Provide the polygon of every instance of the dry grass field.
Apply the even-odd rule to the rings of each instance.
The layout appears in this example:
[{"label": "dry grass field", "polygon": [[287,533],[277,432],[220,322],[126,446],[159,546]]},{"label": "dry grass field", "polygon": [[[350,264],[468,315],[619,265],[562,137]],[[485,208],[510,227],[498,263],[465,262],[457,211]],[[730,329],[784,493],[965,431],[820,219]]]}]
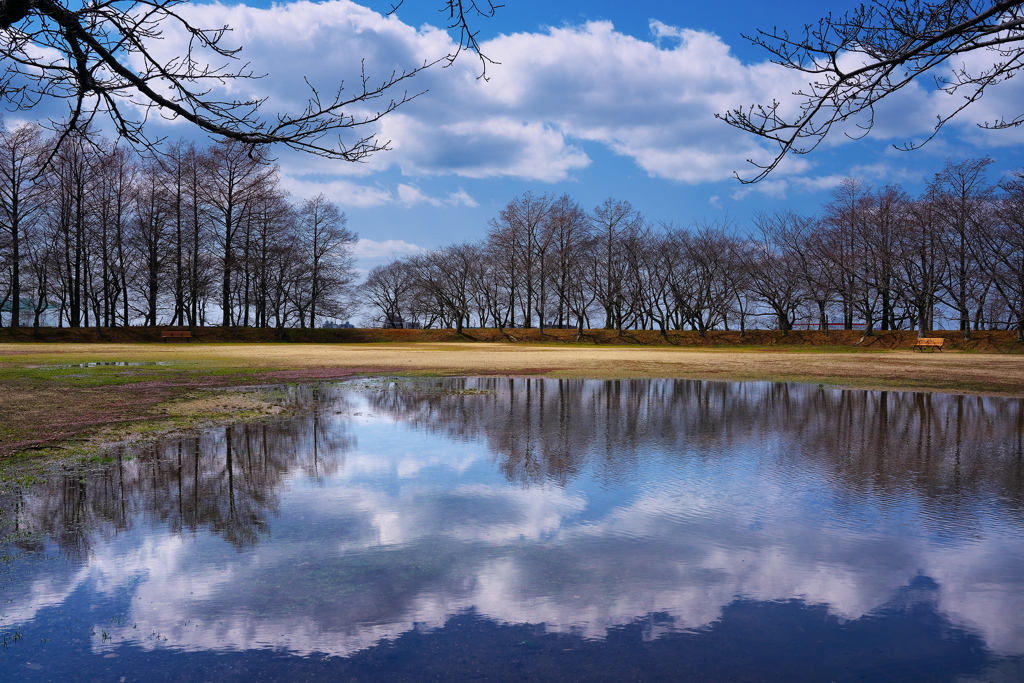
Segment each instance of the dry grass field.
[{"label": "dry grass field", "polygon": [[[133,425],[181,414],[167,408],[195,398],[203,388],[331,379],[370,374],[437,375],[538,375],[566,378],[682,378],[747,381],[793,381],[859,388],[928,391],[1024,397],[1024,354],[954,352],[922,353],[901,349],[806,346],[715,348],[688,346],[625,346],[584,344],[472,343],[450,342],[333,344],[243,343],[113,343],[0,343],[0,458],[65,443],[109,425]],[[225,403],[225,418],[235,410]]]}]

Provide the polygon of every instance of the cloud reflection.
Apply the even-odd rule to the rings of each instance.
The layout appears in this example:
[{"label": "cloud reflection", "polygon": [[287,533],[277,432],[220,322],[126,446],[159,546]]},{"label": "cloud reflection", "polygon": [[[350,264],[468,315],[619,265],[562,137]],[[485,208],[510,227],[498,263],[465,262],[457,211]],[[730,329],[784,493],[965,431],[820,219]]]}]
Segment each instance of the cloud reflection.
[{"label": "cloud reflection", "polygon": [[[189,442],[166,442],[150,457],[120,463],[100,478],[121,488],[91,484],[70,499],[90,523],[73,545],[81,561],[42,565],[0,614],[0,627],[24,624],[81,590],[129,598],[127,617],[108,640],[93,640],[98,651],[129,640],[147,648],[172,647],[191,651],[277,649],[299,654],[349,655],[411,631],[441,628],[455,615],[471,611],[502,624],[543,624],[547,631],[596,639],[648,615],[665,615],[647,635],[712,628],[737,601],[793,601],[820,606],[841,620],[865,620],[904,600],[907,587],[927,578],[929,604],[956,627],[978,635],[995,654],[1024,655],[1024,552],[1019,461],[1021,402],[885,392],[849,392],[792,385],[643,382],[615,383],[483,379],[376,392],[323,387],[306,399],[318,407],[310,414],[245,435],[238,427]],[[57,531],[54,511],[68,507],[68,487],[26,494],[21,525]],[[217,499],[187,508],[196,490]],[[228,445],[232,447],[232,484],[226,483]],[[116,500],[129,501],[128,513],[117,512]]]}]

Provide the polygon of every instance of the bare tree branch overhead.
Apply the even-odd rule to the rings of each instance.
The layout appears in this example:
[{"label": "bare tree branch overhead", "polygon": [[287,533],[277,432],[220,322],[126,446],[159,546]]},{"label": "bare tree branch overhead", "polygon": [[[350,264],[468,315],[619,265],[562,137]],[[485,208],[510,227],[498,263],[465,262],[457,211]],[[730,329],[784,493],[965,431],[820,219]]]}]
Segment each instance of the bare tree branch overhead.
[{"label": "bare tree branch overhead", "polygon": [[[359,132],[420,94],[402,89],[406,81],[434,63],[452,60],[462,48],[479,52],[475,31],[470,30],[468,14],[492,15],[496,6],[472,0],[445,0],[444,6],[460,36],[457,53],[373,80],[364,67],[356,84],[341,83],[330,96],[310,86],[307,104],[302,111],[265,113],[265,99],[223,99],[214,93],[218,87],[235,81],[261,78],[239,59],[240,47],[227,45],[230,27],[204,28],[191,25],[182,12],[183,0],[0,0],[0,101],[12,110],[28,110],[49,99],[68,102],[67,117],[50,125],[62,136],[86,129],[97,117],[109,119],[119,135],[138,147],[151,148],[161,141],[147,136],[145,123],[154,113],[166,118],[182,118],[218,137],[256,146],[277,144],[329,158],[355,162],[388,147],[387,142]],[[185,53],[168,59],[159,57],[155,47],[170,29],[186,32],[189,42]]]},{"label": "bare tree branch overhead", "polygon": [[[494,0],[445,0],[443,7],[439,10],[445,17],[447,28],[458,32],[458,38],[455,50],[444,58],[448,65],[454,62],[464,49],[476,53],[481,63],[481,69],[480,78],[487,80],[486,70],[488,65],[497,63],[482,52],[478,40],[479,31],[472,28],[472,17],[478,16],[486,18],[493,17],[498,9],[505,6],[501,4],[495,4]],[[406,0],[397,0],[390,9],[389,14],[394,14],[404,4]]]},{"label": "bare tree branch overhead", "polygon": [[[805,154],[815,149],[837,124],[852,119],[860,131],[851,137],[863,137],[873,128],[876,104],[941,65],[948,68],[934,78],[935,88],[960,97],[950,113],[938,115],[933,130],[925,141],[901,145],[900,149],[913,149],[931,140],[946,123],[983,96],[987,89],[1015,75],[1024,65],[1024,2],[981,0],[874,0],[841,17],[828,16],[794,34],[777,28],[746,37],[772,54],[774,63],[807,74],[812,80],[807,88],[792,94],[801,100],[798,110],[790,116],[781,101],[740,107],[716,116],[728,123],[779,145],[775,158],[765,165],[750,160],[760,171],[752,178],[739,178],[744,183],[758,182],[772,172],[788,154]],[[993,129],[1012,128],[1024,124],[1024,107],[981,125]],[[984,67],[968,69],[964,60],[973,54],[983,57]]]}]

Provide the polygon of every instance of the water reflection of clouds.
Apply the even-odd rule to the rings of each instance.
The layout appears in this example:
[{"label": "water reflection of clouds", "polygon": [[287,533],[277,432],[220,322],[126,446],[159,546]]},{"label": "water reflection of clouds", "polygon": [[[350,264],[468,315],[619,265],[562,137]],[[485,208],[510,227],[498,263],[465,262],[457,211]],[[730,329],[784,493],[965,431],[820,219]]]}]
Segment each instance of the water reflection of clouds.
[{"label": "water reflection of clouds", "polygon": [[937,552],[926,550],[921,565],[930,568],[929,574],[940,586],[939,608],[954,622],[981,634],[989,648],[1000,654],[1024,654],[1024,585],[1020,573],[1024,563],[1024,543],[1020,535],[994,534],[977,543]]},{"label": "water reflection of clouds", "polygon": [[329,545],[345,551],[358,551],[425,542],[439,538],[468,543],[500,545],[516,541],[538,541],[559,531],[567,519],[583,510],[587,503],[582,496],[559,489],[520,489],[494,485],[467,484],[447,489],[428,483],[420,485],[405,485],[394,494],[362,486],[333,489],[320,495],[299,500],[288,507],[291,513],[330,535]]},{"label": "water reflection of clouds", "polygon": [[65,603],[76,588],[82,584],[89,572],[88,568],[74,569],[65,565],[58,570],[35,572],[30,580],[13,583],[6,588],[11,596],[5,600],[0,610],[0,627],[10,628],[26,623],[37,617],[42,610],[59,607]]},{"label": "water reflection of clouds", "polygon": [[[667,502],[644,499],[617,511],[604,522],[560,529],[548,512],[560,504],[546,499],[555,491],[515,491],[512,497],[468,487],[450,493],[449,505],[484,495],[497,510],[492,518],[454,525],[444,535],[419,507],[416,493],[391,500],[356,494],[335,500],[330,509],[353,511],[370,530],[365,541],[341,549],[311,540],[281,548],[272,540],[249,553],[202,552],[204,548],[167,537],[127,553],[99,552],[90,563],[89,582],[106,593],[129,587],[133,596],[129,620],[145,633],[160,633],[164,646],[192,649],[282,648],[298,653],[348,654],[413,629],[439,627],[454,613],[471,608],[502,623],[544,623],[549,630],[600,638],[609,629],[649,613],[668,612],[677,628],[707,627],[737,598],[772,601],[793,598],[827,606],[844,619],[857,619],[886,603],[919,570],[939,582],[939,609],[957,623],[982,632],[992,650],[1020,653],[1024,585],[1010,591],[1004,575],[995,593],[983,579],[1005,563],[1005,539],[986,539],[954,553],[932,554],[922,539],[910,547],[873,536],[823,528],[809,534],[781,519],[771,519],[772,534],[746,531],[747,520],[706,519],[683,512],[689,501],[676,499],[680,509],[666,521]],[[379,521],[403,528],[401,543],[381,551],[398,557],[378,558],[382,576],[364,576],[366,558],[388,534]],[[386,567],[438,563],[444,566],[409,586],[395,587]],[[307,571],[316,575],[287,582],[273,601],[258,598],[262,586]],[[139,632],[123,626],[115,640],[136,638]],[[521,520],[518,533],[510,533],[510,520]],[[317,525],[332,528],[331,520],[321,518]],[[579,505],[567,506],[569,516]]]},{"label": "water reflection of clouds", "polygon": [[[1024,654],[1024,554],[1019,527],[991,517],[982,533],[941,543],[913,529],[924,517],[916,498],[842,496],[826,462],[779,463],[729,456],[700,458],[697,448],[673,469],[664,467],[679,451],[651,452],[634,472],[637,483],[630,496],[594,515],[585,483],[510,485],[476,468],[491,458],[471,442],[394,426],[386,449],[372,437],[382,418],[353,429],[363,450],[346,452],[344,464],[323,486],[296,485],[280,504],[272,533],[255,546],[238,551],[207,533],[186,536],[135,530],[96,543],[83,570],[57,564],[34,581],[39,588],[9,604],[0,620],[6,625],[27,621],[41,609],[58,605],[78,588],[131,595],[128,626],[114,627],[114,642],[136,639],[139,632],[161,634],[160,646],[194,650],[284,649],[297,653],[349,654],[417,628],[439,628],[455,613],[471,609],[502,623],[543,623],[548,630],[599,638],[612,628],[652,613],[668,613],[674,629],[702,629],[721,619],[724,608],[739,599],[817,603],[843,619],[854,620],[884,608],[920,574],[937,582],[936,609],[955,625],[981,634],[996,653]],[[832,524],[829,510],[841,503],[861,522]],[[785,450],[786,440],[762,441],[763,453]]]},{"label": "water reflection of clouds", "polygon": [[[958,624],[982,632],[993,651],[1019,654],[1024,637],[1020,627],[1024,586],[1008,587],[1005,575],[996,593],[981,579],[1005,564],[1005,539],[984,540],[955,554],[933,554],[922,539],[908,547],[870,534],[856,534],[823,528],[809,534],[779,518],[771,520],[775,533],[745,532],[746,520],[707,520],[680,513],[672,523],[650,510],[664,511],[666,503],[644,500],[616,512],[605,524],[560,528],[557,539],[550,539],[551,525],[529,522],[550,517],[532,512],[557,507],[553,502],[530,501],[520,496],[489,495],[490,506],[505,507],[492,518],[454,526],[446,535],[420,521],[416,495],[389,502],[361,498],[357,507],[379,538],[387,536],[377,522],[406,527],[401,544],[381,551],[390,557],[366,558],[375,548],[372,540],[340,550],[311,541],[277,554],[269,542],[253,555],[234,555],[193,566],[193,562],[167,562],[163,552],[150,555],[163,561],[164,571],[146,573],[135,588],[130,620],[169,639],[164,644],[189,649],[284,648],[297,653],[347,654],[413,629],[439,627],[454,613],[471,608],[501,623],[544,623],[548,630],[601,638],[609,629],[649,613],[668,612],[677,628],[702,629],[721,617],[723,608],[738,598],[772,601],[794,598],[823,606],[844,619],[858,619],[880,607],[920,572],[939,582],[938,609]],[[292,573],[301,559],[316,577],[290,581],[283,589],[292,593],[266,603],[252,589]],[[425,565],[434,568],[396,588],[387,568]],[[523,519],[523,534],[509,534],[508,519]],[[452,491],[449,504],[482,491]],[[367,565],[377,563],[382,574],[367,577]],[[652,542],[651,525],[662,526]],[[358,596],[352,597],[353,581],[358,581]],[[189,552],[188,548],[175,545],[172,552]],[[118,637],[133,637],[126,628]]]}]

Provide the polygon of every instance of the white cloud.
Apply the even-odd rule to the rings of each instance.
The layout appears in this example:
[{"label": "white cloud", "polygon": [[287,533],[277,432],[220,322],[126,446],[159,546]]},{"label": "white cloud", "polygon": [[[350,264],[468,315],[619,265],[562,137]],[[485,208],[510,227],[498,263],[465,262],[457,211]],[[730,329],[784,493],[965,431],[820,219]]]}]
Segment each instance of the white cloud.
[{"label": "white cloud", "polygon": [[788,199],[790,193],[801,194],[812,194],[833,189],[849,176],[837,174],[830,174],[822,176],[773,176],[756,184],[743,186],[731,193],[731,197],[738,201],[752,194],[758,194],[780,200]]},{"label": "white cloud", "polygon": [[[912,184],[923,184],[927,179],[928,173],[920,169],[912,169],[902,164],[905,160],[897,159],[888,159],[874,163],[862,164],[856,164],[849,169],[849,176],[880,184],[891,184],[895,183]],[[896,155],[904,153],[893,150]]]},{"label": "white cloud", "polygon": [[283,174],[281,178],[282,185],[286,190],[299,197],[307,197],[322,193],[331,201],[336,203],[343,208],[349,207],[367,208],[389,204],[394,202],[394,195],[389,191],[380,187],[371,185],[363,185],[347,180],[334,179],[328,180],[300,178]]},{"label": "white cloud", "polygon": [[400,240],[391,240],[377,241],[361,237],[353,248],[353,254],[360,259],[378,259],[418,253],[426,251],[423,247]]},{"label": "white cloud", "polygon": [[679,42],[669,49],[617,32],[609,22],[591,22],[582,26],[551,29],[545,34],[516,34],[495,39],[484,46],[503,66],[495,69],[488,89],[481,89],[488,106],[503,109],[524,119],[538,118],[568,138],[594,141],[632,159],[650,175],[693,183],[721,180],[745,165],[748,158],[768,160],[768,154],[754,139],[714,119],[714,113],[771,97],[767,87],[793,89],[793,75],[772,65],[745,66],[731,54],[729,48],[718,36],[704,32],[651,25],[657,36],[673,35]]},{"label": "white cloud", "polygon": [[425,194],[417,187],[405,184],[399,184],[398,189],[398,195],[401,202],[408,205],[412,205],[425,202],[434,205],[439,205],[441,201],[429,197]]},{"label": "white cloud", "polygon": [[567,143],[564,134],[542,122],[524,122],[508,117],[490,117],[446,123],[404,115],[395,115],[387,118],[382,126],[385,136],[394,141],[396,157],[404,172],[410,175],[431,175],[452,174],[472,178],[484,178],[506,176],[553,182],[566,179],[573,170],[586,167],[591,161],[580,149]]},{"label": "white cloud", "polygon": [[655,19],[649,20],[649,26],[652,36],[659,40],[666,38],[672,38],[682,40],[684,36],[682,31],[677,27],[672,26]]},{"label": "white cloud", "polygon": [[[751,169],[748,158],[762,164],[773,159],[775,148],[714,118],[716,113],[780,98],[783,116],[793,116],[800,100],[787,94],[807,87],[804,75],[767,62],[742,63],[718,35],[651,20],[649,40],[626,35],[605,20],[495,37],[481,44],[485,53],[498,62],[489,69],[489,80],[479,79],[479,64],[472,59],[460,60],[448,69],[432,68],[408,82],[408,95],[428,91],[362,133],[377,132],[394,150],[371,157],[367,164],[343,164],[282,153],[284,174],[296,177],[371,175],[396,167],[406,176],[506,177],[547,182],[564,181],[592,163],[586,146],[599,145],[629,159],[650,176],[692,184],[720,181]],[[243,5],[189,4],[181,10],[194,25],[232,27],[231,40],[245,47],[240,57],[267,78],[231,82],[227,87],[235,98],[267,97],[266,111],[302,111],[309,93],[304,76],[327,97],[343,80],[349,94],[357,84],[364,59],[370,84],[447,55],[455,48],[447,32],[430,26],[414,27],[346,0],[302,1],[258,9]],[[918,140],[929,133],[938,112],[949,111],[953,99],[923,83],[914,83],[880,104],[871,138],[899,142]],[[972,123],[1017,113],[1022,86],[1012,81],[995,89],[969,111],[959,132],[992,145],[1024,141],[1024,130],[999,135],[977,131]],[[385,204],[474,205],[467,194],[432,197],[408,182],[391,191],[352,184],[335,184],[341,201],[357,207]],[[760,191],[782,196],[793,186],[784,179],[809,174],[813,159],[792,156],[772,174],[781,184]],[[850,144],[843,131],[856,131],[851,121],[833,131],[825,148]],[[169,31],[160,49],[178,55],[185,35]],[[372,114],[385,100],[354,105],[348,114]],[[984,55],[969,56],[967,65],[977,71]],[[855,64],[862,56],[843,55],[843,64]],[[803,189],[827,182],[809,178]]]},{"label": "white cloud", "polygon": [[442,207],[446,206],[453,207],[460,206],[475,207],[480,204],[462,188],[448,193],[442,197],[429,196],[418,187],[410,184],[399,183],[393,192],[378,185],[366,185],[343,179],[303,176],[297,177],[284,173],[281,178],[283,187],[295,196],[305,197],[323,193],[328,199],[343,207],[366,208],[394,204],[402,204],[410,207],[423,203],[433,206]]},{"label": "white cloud", "polygon": [[468,207],[475,207],[480,206],[478,202],[464,190],[460,188],[460,189],[449,194],[447,200],[454,205],[464,205]]},{"label": "white cloud", "polygon": [[407,184],[399,184],[397,190],[399,200],[404,204],[411,206],[422,203],[426,203],[433,206],[455,206],[464,205],[470,207],[475,207],[479,204],[466,192],[460,188],[458,191],[449,193],[445,198],[431,197],[424,193],[419,187]]},{"label": "white cloud", "polygon": [[[479,64],[464,59],[448,69],[431,69],[409,82],[410,94],[430,90],[379,123],[380,140],[389,141],[395,150],[333,174],[368,174],[396,165],[407,175],[453,175],[471,178],[510,177],[543,181],[562,181],[592,162],[579,143],[597,143],[631,159],[651,176],[695,183],[720,180],[746,165],[746,158],[769,159],[769,153],[755,139],[714,119],[714,113],[794,90],[794,74],[767,64],[743,65],[717,35],[651,22],[652,42],[621,34],[607,21],[497,37],[482,44],[485,52],[497,61],[487,81],[477,79]],[[371,85],[396,70],[410,69],[449,53],[454,47],[446,32],[427,26],[415,28],[345,0],[332,0],[320,3],[296,2],[260,10],[242,5],[190,4],[182,10],[196,26],[232,26],[231,40],[245,46],[241,55],[263,79],[228,84],[233,97],[267,97],[266,111],[301,111],[309,92],[304,75],[326,96],[344,79],[350,92],[364,57]],[[285,154],[285,174],[329,173],[330,164],[315,159],[304,163]],[[184,36],[170,32],[161,48],[177,54]],[[365,192],[356,196],[363,206],[386,200],[379,192]],[[371,113],[379,101],[353,107],[351,114]]]}]

